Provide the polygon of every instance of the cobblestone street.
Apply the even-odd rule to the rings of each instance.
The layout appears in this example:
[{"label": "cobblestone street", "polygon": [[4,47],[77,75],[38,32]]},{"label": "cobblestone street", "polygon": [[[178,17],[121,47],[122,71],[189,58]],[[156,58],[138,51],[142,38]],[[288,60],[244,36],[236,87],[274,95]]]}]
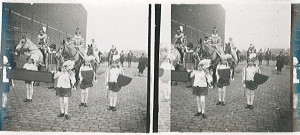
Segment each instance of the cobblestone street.
[{"label": "cobblestone street", "polygon": [[293,117],[290,100],[290,71],[288,66],[284,67],[281,75],[275,74],[275,62],[271,61],[269,67],[265,66],[265,62],[260,68],[262,73],[269,76],[269,80],[264,84],[259,86],[255,93],[254,106],[254,110],[245,109],[246,99],[242,85],[241,78],[242,77],[241,73],[242,69],[245,65],[245,62],[241,63],[235,71],[235,80],[230,82],[231,84],[226,91],[226,106],[216,106],[216,102],[218,101],[218,88],[209,89],[209,93],[206,99],[206,115],[209,117],[205,119],[193,115],[197,112],[196,97],[192,93],[192,89],[185,88],[185,84],[180,82],[178,86],[172,86],[171,119],[171,132],[289,132],[293,131]]},{"label": "cobblestone street", "polygon": [[[26,96],[26,90],[24,81],[15,81],[15,87],[11,87],[9,95],[9,100],[7,110],[3,115],[2,131],[57,131],[61,132],[66,131],[79,132],[146,132],[146,120],[147,98],[147,71],[145,71],[143,77],[137,76],[136,75],[138,71],[137,67],[137,63],[133,63],[131,68],[125,67],[124,68],[125,75],[133,78],[132,82],[127,86],[123,87],[118,94],[117,111],[114,112],[107,110],[108,104],[107,91],[105,90],[104,77],[107,63],[102,63],[97,73],[97,78],[98,80],[89,91],[88,107],[78,107],[81,100],[80,96],[81,90],[79,89],[72,91],[72,95],[69,100],[69,116],[72,117],[68,120],[56,116],[60,113],[59,97],[55,95],[55,90],[46,88],[51,85],[43,83],[39,86],[34,86],[33,101],[27,103],[23,101]],[[127,63],[123,65],[127,66]]]}]

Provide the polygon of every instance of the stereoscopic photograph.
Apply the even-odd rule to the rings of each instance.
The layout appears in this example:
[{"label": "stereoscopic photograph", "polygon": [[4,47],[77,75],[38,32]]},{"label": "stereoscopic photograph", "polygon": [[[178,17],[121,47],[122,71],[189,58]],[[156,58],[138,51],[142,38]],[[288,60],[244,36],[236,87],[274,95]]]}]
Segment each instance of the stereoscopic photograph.
[{"label": "stereoscopic photograph", "polygon": [[294,52],[293,59],[293,102],[293,121],[295,126],[294,127],[294,131],[299,132],[300,130],[300,102],[300,84],[299,80],[300,74],[300,50],[300,39],[299,41],[300,32],[299,34],[300,28],[300,22],[299,24],[300,13],[299,15],[300,5],[298,4],[292,4],[291,7],[291,14],[292,18],[291,25],[292,30],[291,33],[291,41],[293,48],[293,54]]},{"label": "stereoscopic photograph", "polygon": [[161,35],[160,46],[160,71],[159,94],[159,132],[293,132],[293,118],[291,89],[290,46],[291,4],[276,3],[269,2],[267,3],[246,3],[210,4],[181,4],[161,5],[162,15],[161,19],[162,23]]},{"label": "stereoscopic photograph", "polygon": [[148,48],[148,4],[136,3],[135,4],[110,2],[75,3],[20,3],[2,2],[2,11],[1,62],[3,62],[1,75],[2,105],[1,131],[7,131],[74,132],[147,132],[149,117],[147,112]]}]

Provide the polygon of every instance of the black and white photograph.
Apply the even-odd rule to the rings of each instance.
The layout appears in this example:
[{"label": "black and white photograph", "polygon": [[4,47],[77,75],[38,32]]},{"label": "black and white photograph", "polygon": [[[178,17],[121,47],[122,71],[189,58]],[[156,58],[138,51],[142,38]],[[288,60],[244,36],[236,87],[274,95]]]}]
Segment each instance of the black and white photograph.
[{"label": "black and white photograph", "polygon": [[293,132],[293,116],[291,87],[290,46],[291,5],[287,3],[273,2],[233,3],[213,4],[176,4],[162,5],[161,10],[161,22],[160,57],[159,100],[158,131],[162,132]]},{"label": "black and white photograph", "polygon": [[148,74],[148,19],[149,3],[128,3],[99,1],[68,3],[25,3],[13,1],[13,2],[2,2],[1,59],[3,63],[1,69],[2,106],[1,131],[14,131],[63,132],[104,132],[127,133],[146,133],[149,126],[149,116],[147,112]]},{"label": "black and white photograph", "polygon": [[294,130],[295,132],[300,131],[300,102],[300,83],[299,79],[300,75],[300,58],[300,41],[299,37],[300,25],[300,16],[299,12],[300,8],[300,4],[292,4],[291,9],[291,14],[292,18],[291,25],[292,30],[291,33],[291,37],[293,49],[293,54],[294,52],[293,59],[293,92],[293,114]]}]

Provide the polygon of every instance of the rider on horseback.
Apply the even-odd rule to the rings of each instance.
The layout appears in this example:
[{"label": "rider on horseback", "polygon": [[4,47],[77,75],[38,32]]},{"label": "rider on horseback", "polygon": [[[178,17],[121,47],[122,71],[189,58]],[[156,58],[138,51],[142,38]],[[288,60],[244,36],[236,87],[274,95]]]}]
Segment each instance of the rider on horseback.
[{"label": "rider on horseback", "polygon": [[[181,31],[183,30],[177,29],[177,32],[174,37],[174,42],[176,49],[180,52],[181,56],[181,62],[183,62],[183,55],[184,49],[185,51],[184,45],[187,41],[186,42],[186,38],[183,32]],[[181,29],[183,28],[181,27],[180,27]]]},{"label": "rider on horseback", "polygon": [[211,36],[210,38],[209,36],[210,43],[217,51],[220,56],[223,55],[225,55],[224,50],[224,48],[222,44],[222,40],[220,36],[218,35],[216,27],[213,28],[213,32]]},{"label": "rider on horseback", "polygon": [[76,28],[75,36],[72,38],[73,44],[74,47],[80,52],[82,57],[85,57],[86,53],[86,46],[84,44],[84,40],[81,36],[81,31],[80,33],[79,28]]},{"label": "rider on horseback", "polygon": [[38,42],[37,40],[37,47],[39,48],[43,55],[43,63],[46,63],[46,59],[45,61],[48,44],[49,42],[48,43],[48,38],[47,34],[46,34],[44,29],[42,29],[41,28],[40,33],[37,38]]}]

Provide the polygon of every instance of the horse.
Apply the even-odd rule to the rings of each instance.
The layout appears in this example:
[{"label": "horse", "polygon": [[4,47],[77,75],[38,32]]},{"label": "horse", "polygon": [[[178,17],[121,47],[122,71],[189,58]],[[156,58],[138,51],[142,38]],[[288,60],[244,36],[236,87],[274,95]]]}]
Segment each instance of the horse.
[{"label": "horse", "polygon": [[[95,74],[96,74],[96,72],[98,69],[98,64],[100,63],[98,55],[94,50],[93,44],[89,45],[88,46],[87,53],[87,57],[94,57],[89,59],[91,59],[91,64]],[[96,77],[95,75],[95,79],[96,81]]]},{"label": "horse", "polygon": [[62,44],[57,52],[57,55],[56,55],[59,60],[59,63],[63,64],[64,61],[70,60],[74,60],[75,62],[74,71],[75,69],[75,75],[76,81],[75,86],[77,86],[79,82],[79,71],[81,66],[83,62],[83,58],[79,53],[78,51],[74,46],[66,44],[65,40],[63,40],[63,44]]},{"label": "horse", "polygon": [[[203,52],[197,52],[204,55],[204,57],[209,57],[211,60],[211,65],[210,70],[214,71],[213,72],[213,83],[214,85],[217,81],[216,72],[216,68],[220,60],[220,57],[217,52],[213,47],[208,44],[200,44],[200,46],[201,49],[198,49],[202,51]],[[231,73],[231,79],[235,78],[234,77],[234,70],[236,67],[236,62],[232,59],[230,60],[228,60],[228,64],[229,64],[232,75]]]},{"label": "horse", "polygon": [[22,36],[22,39],[21,39],[16,47],[16,51],[19,52],[24,51],[24,50],[28,52],[25,52],[25,56],[26,55],[34,60],[35,64],[37,65],[39,70],[41,70],[41,67],[45,65],[41,64],[43,63],[43,55],[39,48],[38,50],[37,44],[36,46],[31,40],[30,40],[24,36]]}]

